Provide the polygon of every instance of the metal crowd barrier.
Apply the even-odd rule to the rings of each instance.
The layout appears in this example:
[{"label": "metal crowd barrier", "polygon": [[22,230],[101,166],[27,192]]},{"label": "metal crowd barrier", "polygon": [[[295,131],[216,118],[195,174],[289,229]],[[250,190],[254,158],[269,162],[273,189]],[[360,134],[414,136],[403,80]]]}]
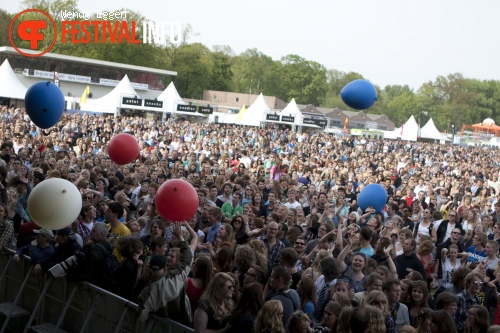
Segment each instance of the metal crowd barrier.
[{"label": "metal crowd barrier", "polygon": [[9,332],[29,332],[52,333],[56,332],[81,333],[91,332],[140,333],[194,333],[194,330],[167,318],[152,315],[148,321],[142,323],[138,319],[140,307],[136,304],[89,283],[69,283],[64,279],[54,279],[45,274],[41,276],[35,276],[32,272],[32,267],[29,257],[23,256],[18,263],[11,260],[15,251],[4,249],[0,254],[0,333]]}]

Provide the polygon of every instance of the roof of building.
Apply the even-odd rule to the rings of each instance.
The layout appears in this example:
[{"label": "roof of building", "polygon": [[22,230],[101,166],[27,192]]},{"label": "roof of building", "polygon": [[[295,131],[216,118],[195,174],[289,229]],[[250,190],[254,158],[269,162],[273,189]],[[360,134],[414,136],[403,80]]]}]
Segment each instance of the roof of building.
[{"label": "roof of building", "polygon": [[[41,56],[43,58],[80,63],[94,65],[124,69],[150,73],[161,74],[165,75],[176,76],[178,72],[166,70],[146,67],[113,62],[93,59],[73,56],[59,54],[53,53],[46,53]],[[21,55],[12,47],[7,46],[0,46],[0,53]],[[26,49],[20,49],[22,52],[35,54],[39,52],[35,51]]]}]

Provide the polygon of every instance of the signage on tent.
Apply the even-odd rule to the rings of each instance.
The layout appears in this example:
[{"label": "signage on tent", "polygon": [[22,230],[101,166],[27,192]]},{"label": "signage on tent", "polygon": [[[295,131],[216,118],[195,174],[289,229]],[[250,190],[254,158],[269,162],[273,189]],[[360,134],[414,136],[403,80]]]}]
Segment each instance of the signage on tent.
[{"label": "signage on tent", "polygon": [[198,113],[203,114],[212,114],[213,112],[213,108],[211,107],[205,107],[199,106],[198,109]]},{"label": "signage on tent", "polygon": [[129,105],[137,106],[141,106],[142,104],[142,99],[126,97],[123,97],[122,100],[122,104]]},{"label": "signage on tent", "polygon": [[279,121],[279,115],[271,114],[267,114],[266,116],[266,120],[273,121]]},{"label": "signage on tent", "polygon": [[162,108],[163,106],[163,101],[153,100],[145,99],[144,102],[144,107],[158,108]]},{"label": "signage on tent", "polygon": [[177,111],[188,112],[196,112],[197,107],[196,106],[188,105],[177,105]]}]

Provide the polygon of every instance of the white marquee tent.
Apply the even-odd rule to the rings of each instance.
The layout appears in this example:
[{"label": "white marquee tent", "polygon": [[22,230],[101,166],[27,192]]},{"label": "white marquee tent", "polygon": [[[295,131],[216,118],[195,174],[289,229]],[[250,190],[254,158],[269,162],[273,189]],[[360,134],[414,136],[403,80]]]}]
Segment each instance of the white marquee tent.
[{"label": "white marquee tent", "polygon": [[121,104],[122,97],[133,97],[138,95],[132,86],[130,80],[126,74],[124,77],[114,89],[103,97],[96,99],[91,99],[87,98],[86,103],[81,106],[82,111],[86,111],[108,113],[116,113]]},{"label": "white marquee tent", "polygon": [[266,119],[266,114],[272,111],[266,102],[262,93],[261,93],[251,106],[247,108],[243,115],[238,118],[238,125],[256,126],[260,126],[261,122]]},{"label": "white marquee tent", "polygon": [[441,140],[450,141],[447,137],[439,132],[431,118],[421,129],[421,138],[428,139]]},{"label": "white marquee tent", "polygon": [[290,116],[294,117],[294,124],[297,125],[301,126],[303,121],[304,116],[298,107],[294,98],[290,101],[290,102],[280,113],[280,115],[285,116]]},{"label": "white marquee tent", "polygon": [[399,138],[404,141],[417,141],[418,131],[418,125],[413,115],[407,120],[407,122],[399,128],[397,128],[393,131],[388,131],[384,133],[384,137],[388,139],[397,139]]},{"label": "white marquee tent", "polygon": [[11,98],[15,99],[24,100],[25,98],[26,92],[28,89],[19,81],[11,67],[7,58],[0,67],[0,97]]},{"label": "white marquee tent", "polygon": [[186,104],[182,99],[179,94],[173,82],[171,82],[167,87],[157,98],[159,100],[163,100],[165,105],[165,108],[164,108],[166,112],[174,113],[184,113],[176,111],[177,105],[184,105]]}]

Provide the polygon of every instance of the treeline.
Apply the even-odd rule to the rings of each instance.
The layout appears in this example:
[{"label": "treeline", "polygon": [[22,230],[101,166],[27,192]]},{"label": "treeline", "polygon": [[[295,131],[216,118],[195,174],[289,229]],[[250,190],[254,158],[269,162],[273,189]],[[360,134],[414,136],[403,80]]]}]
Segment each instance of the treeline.
[{"label": "treeline", "polygon": [[[195,34],[190,25],[183,27],[181,44],[164,46],[147,44],[81,44],[77,45],[56,43],[51,52],[176,71],[178,74],[174,81],[181,97],[200,99],[205,89],[269,95],[278,97],[287,102],[294,98],[300,104],[313,104],[317,106],[350,110],[341,100],[340,91],[346,84],[355,79],[364,78],[360,73],[350,72],[346,73],[333,69],[328,69],[320,63],[302,58],[298,55],[287,55],[278,60],[274,60],[256,49],[249,49],[239,54],[235,53],[230,46],[216,46],[211,49],[200,43],[189,42]],[[463,124],[471,124],[480,122],[486,118],[491,118],[500,124],[500,81],[464,78],[459,72],[445,76],[440,76],[423,84],[415,91],[406,85],[388,85],[382,88],[375,83],[379,98],[376,104],[365,112],[377,114],[385,114],[399,126],[413,114],[418,121],[421,115],[422,126],[431,116],[440,131],[449,130],[452,121],[459,130]],[[22,2],[23,8],[39,8],[49,13],[57,22],[57,13],[62,10],[77,11],[77,0],[26,0]],[[0,45],[10,45],[7,32],[11,19],[16,14],[0,11]],[[127,20],[143,21],[147,19],[140,14],[127,9],[118,9],[127,11]],[[139,24],[137,36],[142,37],[142,26]],[[420,111],[428,111],[426,115]]]}]

